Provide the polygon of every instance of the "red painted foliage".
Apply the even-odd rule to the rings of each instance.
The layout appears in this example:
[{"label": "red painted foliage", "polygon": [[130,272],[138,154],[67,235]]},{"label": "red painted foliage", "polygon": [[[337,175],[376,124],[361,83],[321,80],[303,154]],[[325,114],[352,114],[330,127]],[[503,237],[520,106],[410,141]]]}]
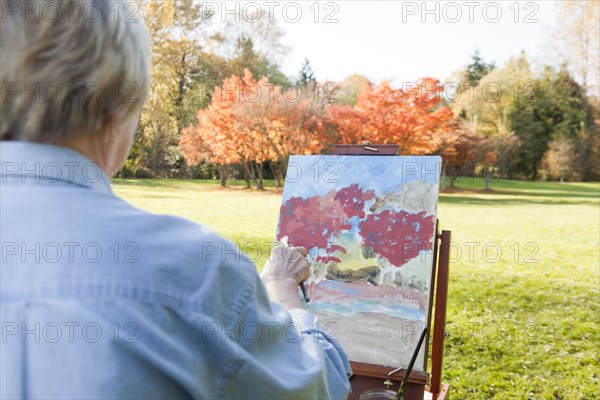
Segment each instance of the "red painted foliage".
[{"label": "red painted foliage", "polygon": [[380,213],[368,215],[366,219],[360,223],[360,234],[363,238],[363,244],[370,247],[396,267],[400,267],[405,264],[411,259],[416,257],[421,250],[432,250],[431,238],[434,228],[434,216],[425,216],[425,212],[414,214],[401,211],[386,210]]},{"label": "red painted foliage", "polygon": [[330,256],[320,256],[316,258],[316,261],[325,264],[332,262],[335,263],[340,263],[341,261],[338,257]]},{"label": "red painted foliage", "polygon": [[344,210],[349,218],[357,216],[361,219],[365,217],[364,206],[365,202],[375,197],[375,193],[370,190],[365,192],[356,184],[352,184],[351,186],[343,188],[335,194],[335,199],[342,204]]},{"label": "red painted foliage", "polygon": [[289,236],[289,244],[295,246],[302,246],[308,249],[316,248],[325,249],[329,246],[328,239],[343,231],[351,229],[351,225],[348,222],[348,218],[341,204],[334,199],[334,193],[333,191],[324,196],[317,195],[306,199],[298,197],[292,197],[281,206],[279,228],[277,238],[280,239],[285,236]]},{"label": "red painted foliage", "polygon": [[347,252],[345,248],[343,246],[335,244],[332,244],[325,250],[329,253],[333,253],[334,251],[338,251],[342,253],[346,253]]},{"label": "red painted foliage", "polygon": [[400,267],[409,260],[417,256],[421,250],[432,250],[431,239],[434,227],[434,216],[425,216],[425,212],[413,214],[402,211],[397,212],[389,210],[367,216],[364,210],[365,202],[375,197],[373,191],[363,191],[356,183],[337,192],[333,191],[324,196],[317,195],[309,198],[293,197],[282,204],[277,239],[288,236],[290,245],[305,247],[310,250],[314,248],[323,249],[329,254],[316,258],[320,263],[340,262],[339,257],[331,256],[335,252],[346,253],[346,249],[338,244],[330,243],[329,239],[351,229],[349,219],[356,216],[362,220],[359,224],[360,234],[363,238],[363,245],[368,246],[395,266]]}]

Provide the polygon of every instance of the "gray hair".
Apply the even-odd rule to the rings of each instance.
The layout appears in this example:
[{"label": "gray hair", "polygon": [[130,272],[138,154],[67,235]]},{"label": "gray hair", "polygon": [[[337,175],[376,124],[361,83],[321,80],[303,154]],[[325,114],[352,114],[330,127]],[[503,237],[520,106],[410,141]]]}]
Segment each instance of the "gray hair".
[{"label": "gray hair", "polygon": [[141,111],[149,89],[149,38],[136,2],[121,0],[2,0],[0,28],[0,71],[1,97],[0,104],[0,139],[53,143],[100,130],[108,114],[119,113],[127,118]]}]

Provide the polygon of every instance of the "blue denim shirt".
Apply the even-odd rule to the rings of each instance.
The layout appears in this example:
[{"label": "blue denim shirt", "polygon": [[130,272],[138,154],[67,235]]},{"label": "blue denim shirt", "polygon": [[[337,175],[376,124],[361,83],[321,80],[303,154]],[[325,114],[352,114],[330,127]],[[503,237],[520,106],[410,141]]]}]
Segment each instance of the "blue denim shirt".
[{"label": "blue denim shirt", "polygon": [[21,142],[0,142],[1,162],[1,305],[0,398],[104,399],[115,398],[163,399],[180,398],[345,398],[349,391],[349,366],[345,353],[306,310],[288,310],[270,301],[254,265],[231,243],[203,226],[172,216],[154,215],[136,208],[112,194],[109,181],[96,164],[74,151],[61,147]]}]

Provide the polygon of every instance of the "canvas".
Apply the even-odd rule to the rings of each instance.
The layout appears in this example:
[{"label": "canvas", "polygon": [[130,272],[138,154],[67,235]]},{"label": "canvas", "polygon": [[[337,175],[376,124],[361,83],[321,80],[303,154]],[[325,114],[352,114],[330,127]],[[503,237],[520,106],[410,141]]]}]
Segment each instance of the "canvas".
[{"label": "canvas", "polygon": [[[306,307],[317,315],[320,325],[336,338],[346,351],[350,360],[393,367],[407,365],[428,318],[435,228],[441,160],[438,156],[292,156],[289,161],[276,236],[279,241],[308,248],[312,274],[306,284],[310,301]],[[424,349],[421,349],[414,370],[424,370]]]}]

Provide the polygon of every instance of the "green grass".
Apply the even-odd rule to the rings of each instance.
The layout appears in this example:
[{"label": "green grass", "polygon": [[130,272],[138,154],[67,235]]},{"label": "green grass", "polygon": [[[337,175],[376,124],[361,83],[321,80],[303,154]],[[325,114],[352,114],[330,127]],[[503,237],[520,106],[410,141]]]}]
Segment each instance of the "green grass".
[{"label": "green grass", "polygon": [[[452,399],[599,399],[600,299],[600,209],[598,184],[494,181],[492,193],[482,192],[483,180],[463,178],[457,181],[458,191],[440,195],[439,216],[443,229],[451,230],[453,243],[449,289],[448,328],[444,365],[444,381],[450,384]],[[251,243],[267,243],[272,240],[276,226],[281,194],[272,187],[263,192],[235,187],[221,190],[214,182],[145,180],[141,181],[121,181],[114,184],[115,192],[137,206],[152,212],[176,214],[210,226],[244,248]],[[259,255],[254,245],[249,253],[261,268],[267,254]]]},{"label": "green grass", "polygon": [[[242,249],[254,244],[264,245],[265,253],[268,246],[267,242],[273,242],[281,197],[274,188],[261,191],[245,189],[241,184],[227,188],[221,188],[214,181],[174,180],[121,180],[113,186],[116,193],[138,207],[156,213],[178,215],[206,225],[238,244]],[[262,266],[269,255],[249,254],[257,264]]]}]

